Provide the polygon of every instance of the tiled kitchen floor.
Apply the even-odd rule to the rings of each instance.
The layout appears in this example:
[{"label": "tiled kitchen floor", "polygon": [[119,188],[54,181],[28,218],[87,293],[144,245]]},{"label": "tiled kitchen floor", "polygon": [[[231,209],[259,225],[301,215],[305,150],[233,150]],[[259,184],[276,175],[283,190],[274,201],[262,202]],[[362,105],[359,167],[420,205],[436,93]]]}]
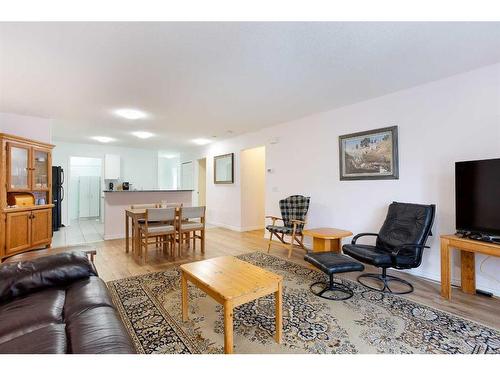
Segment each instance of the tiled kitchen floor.
[{"label": "tiled kitchen floor", "polygon": [[100,222],[98,218],[89,218],[72,221],[70,226],[60,228],[59,231],[54,232],[52,244],[52,247],[66,246],[96,242],[103,241],[104,224]]}]

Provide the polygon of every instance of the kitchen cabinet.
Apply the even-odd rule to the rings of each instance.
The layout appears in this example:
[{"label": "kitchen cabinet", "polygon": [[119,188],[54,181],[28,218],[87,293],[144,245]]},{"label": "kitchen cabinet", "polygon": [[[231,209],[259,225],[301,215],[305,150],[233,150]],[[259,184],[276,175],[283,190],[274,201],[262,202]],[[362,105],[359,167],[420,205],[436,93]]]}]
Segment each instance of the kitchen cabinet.
[{"label": "kitchen cabinet", "polygon": [[106,154],[105,157],[105,177],[103,178],[110,180],[116,180],[120,179],[120,172],[121,168],[120,161],[120,156],[118,155],[110,154]]}]

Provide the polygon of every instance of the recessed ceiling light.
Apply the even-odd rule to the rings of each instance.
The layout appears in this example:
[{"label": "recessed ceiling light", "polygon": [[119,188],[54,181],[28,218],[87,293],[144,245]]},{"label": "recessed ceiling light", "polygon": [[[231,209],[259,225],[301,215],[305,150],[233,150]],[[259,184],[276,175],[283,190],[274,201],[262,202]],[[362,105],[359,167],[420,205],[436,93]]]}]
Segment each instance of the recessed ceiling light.
[{"label": "recessed ceiling light", "polygon": [[136,109],[124,108],[122,109],[118,109],[114,111],[114,114],[120,117],[131,120],[135,120],[145,118],[148,116],[145,112]]},{"label": "recessed ceiling light", "polygon": [[115,141],[115,139],[110,137],[102,136],[93,136],[95,137],[90,137],[94,140],[103,143],[107,143]]},{"label": "recessed ceiling light", "polygon": [[163,158],[170,159],[176,158],[176,155],[166,154],[168,155],[162,155]]},{"label": "recessed ceiling light", "polygon": [[193,139],[192,142],[198,145],[206,145],[212,142],[212,140],[203,138],[196,138],[198,139]]},{"label": "recessed ceiling light", "polygon": [[132,132],[131,134],[137,137],[142,139],[146,139],[154,136],[154,134],[150,132],[144,131],[134,131],[136,132]]}]

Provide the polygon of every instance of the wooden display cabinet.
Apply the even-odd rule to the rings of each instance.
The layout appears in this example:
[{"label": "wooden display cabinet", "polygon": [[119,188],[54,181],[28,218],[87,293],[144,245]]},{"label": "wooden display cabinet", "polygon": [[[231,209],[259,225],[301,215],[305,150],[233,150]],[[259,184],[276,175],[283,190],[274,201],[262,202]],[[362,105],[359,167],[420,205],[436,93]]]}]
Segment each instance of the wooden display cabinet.
[{"label": "wooden display cabinet", "polygon": [[[51,153],[54,146],[25,138],[0,133],[0,164],[1,168],[0,179],[0,262],[12,255],[39,248],[50,247],[52,240],[52,178],[51,174],[52,168]],[[35,196],[35,205],[26,207],[9,207],[7,201],[8,194],[30,192]]]}]

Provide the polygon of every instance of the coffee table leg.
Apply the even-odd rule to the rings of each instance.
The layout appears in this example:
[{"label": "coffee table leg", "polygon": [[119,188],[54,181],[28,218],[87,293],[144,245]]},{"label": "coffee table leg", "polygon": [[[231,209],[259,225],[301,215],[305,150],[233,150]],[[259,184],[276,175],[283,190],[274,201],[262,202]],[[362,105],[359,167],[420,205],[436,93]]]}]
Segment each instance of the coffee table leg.
[{"label": "coffee table leg", "polygon": [[233,306],[227,301],[224,305],[224,350],[225,354],[233,354]]},{"label": "coffee table leg", "polygon": [[278,344],[281,344],[282,340],[282,284],[280,281],[278,284],[278,289],[275,293],[275,310],[276,322],[275,320],[276,330],[275,339]]},{"label": "coffee table leg", "polygon": [[182,298],[182,318],[185,323],[188,319],[188,290],[187,279],[185,274],[182,270],[181,273],[181,278]]}]

